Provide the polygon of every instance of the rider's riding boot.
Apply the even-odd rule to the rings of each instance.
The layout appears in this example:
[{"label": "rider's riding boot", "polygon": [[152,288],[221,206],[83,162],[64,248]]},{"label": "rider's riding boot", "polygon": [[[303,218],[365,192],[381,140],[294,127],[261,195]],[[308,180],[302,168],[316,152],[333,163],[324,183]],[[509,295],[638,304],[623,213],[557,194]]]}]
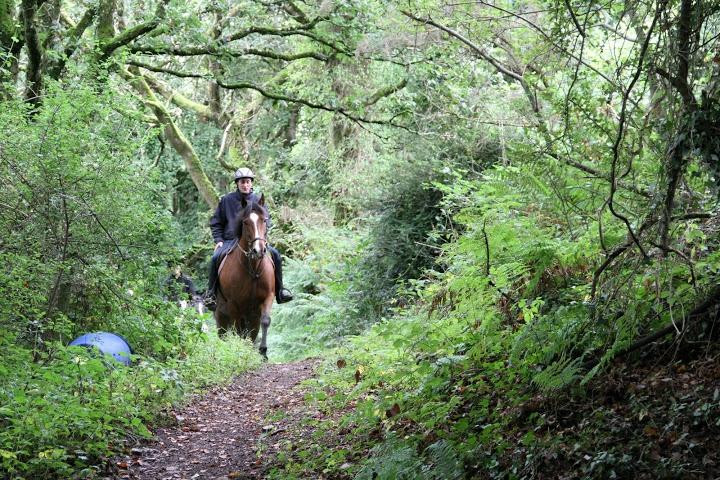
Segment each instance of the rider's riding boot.
[{"label": "rider's riding boot", "polygon": [[294,298],[292,294],[288,289],[284,288],[281,287],[276,295],[276,300],[278,304],[280,304],[285,303],[290,301]]},{"label": "rider's riding boot", "polygon": [[275,248],[271,247],[269,249],[271,253],[275,267],[276,300],[279,305],[293,300],[293,296],[291,292],[283,287],[282,274],[282,261],[279,252]]}]

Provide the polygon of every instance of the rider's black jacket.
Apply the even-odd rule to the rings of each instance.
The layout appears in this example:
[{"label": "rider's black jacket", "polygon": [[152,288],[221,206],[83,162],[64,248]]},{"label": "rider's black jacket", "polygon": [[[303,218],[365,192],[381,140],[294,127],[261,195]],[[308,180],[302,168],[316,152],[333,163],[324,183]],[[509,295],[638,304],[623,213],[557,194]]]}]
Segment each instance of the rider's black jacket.
[{"label": "rider's black jacket", "polygon": [[168,276],[165,282],[165,286],[168,299],[173,301],[184,300],[192,300],[195,295],[197,295],[197,291],[193,281],[188,276],[182,273],[178,276],[172,275]]},{"label": "rider's black jacket", "polygon": [[[209,223],[215,243],[232,240],[236,238],[235,233],[236,223],[238,214],[243,208],[241,203],[243,198],[247,201],[253,201],[258,202],[260,199],[258,195],[252,191],[248,194],[244,194],[238,190],[223,196],[220,200],[219,204]],[[268,215],[267,222],[270,220]]]}]

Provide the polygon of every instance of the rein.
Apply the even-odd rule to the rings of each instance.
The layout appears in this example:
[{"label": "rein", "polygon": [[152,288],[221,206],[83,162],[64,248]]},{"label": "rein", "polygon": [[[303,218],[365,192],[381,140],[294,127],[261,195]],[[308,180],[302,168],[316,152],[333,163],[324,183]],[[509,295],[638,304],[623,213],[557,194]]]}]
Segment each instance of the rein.
[{"label": "rein", "polygon": [[[267,237],[254,237],[249,243],[251,246],[256,240],[261,240],[265,243],[264,254],[256,258],[253,251],[249,248],[247,252],[238,245],[238,247],[245,257],[247,261],[244,265],[254,282],[257,282],[263,270],[263,264],[262,260],[268,255],[267,248]],[[257,263],[257,268],[253,267],[253,263]]]}]

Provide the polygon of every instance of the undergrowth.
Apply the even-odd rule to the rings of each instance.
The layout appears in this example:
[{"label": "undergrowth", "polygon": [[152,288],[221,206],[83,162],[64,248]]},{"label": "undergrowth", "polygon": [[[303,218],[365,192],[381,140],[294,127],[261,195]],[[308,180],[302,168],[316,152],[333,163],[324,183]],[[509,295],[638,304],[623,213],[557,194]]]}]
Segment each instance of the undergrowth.
[{"label": "undergrowth", "polygon": [[[0,334],[0,417],[0,470],[3,478],[92,478],[99,474],[103,461],[121,450],[125,441],[150,436],[147,426],[157,422],[174,405],[183,401],[187,396],[215,384],[228,382],[233,376],[259,365],[260,358],[248,341],[233,337],[220,340],[214,332],[203,333],[199,330],[202,319],[187,316],[174,319],[186,329],[195,331],[179,348],[178,355],[161,360],[151,356],[134,355],[132,366],[126,367],[110,359],[88,353],[84,348],[64,346],[61,342],[48,342],[41,351],[34,351],[17,343],[16,336],[7,332]],[[183,315],[179,310],[170,307],[177,315]]]},{"label": "undergrowth", "polygon": [[[479,181],[463,181],[459,176],[451,187],[436,185],[445,192],[444,207],[463,226],[456,240],[444,246],[440,271],[426,271],[423,278],[406,283],[405,297],[414,299],[358,335],[346,337],[346,343],[335,350],[307,399],[326,414],[326,420],[314,424],[316,441],[290,448],[273,471],[273,478],[305,478],[319,474],[332,478],[535,478],[543,471],[554,471],[552,455],[561,455],[574,478],[629,476],[635,463],[642,472],[653,472],[652,462],[644,462],[640,448],[624,454],[599,433],[608,417],[588,418],[562,442],[558,441],[559,404],[566,401],[583,405],[590,386],[611,367],[616,354],[640,337],[670,320],[674,309],[691,310],[696,290],[707,290],[716,281],[706,236],[690,223],[683,241],[696,244],[698,262],[692,280],[684,262],[657,255],[644,263],[629,265],[607,280],[615,288],[614,297],[592,298],[593,272],[601,252],[597,225],[579,216],[547,216],[544,209],[555,200],[545,178],[531,166],[521,170],[498,165]],[[654,469],[663,478],[694,474],[697,464],[677,455],[664,457],[661,468]],[[623,226],[603,217],[605,242],[623,242]],[[330,299],[326,292],[312,297],[317,306]],[[674,295],[657,298],[656,293],[669,286]],[[595,199],[583,198],[587,209],[596,208]],[[604,445],[604,449],[593,450],[592,438]],[[551,176],[563,170],[558,165],[550,165]],[[631,430],[624,427],[611,435]]]}]

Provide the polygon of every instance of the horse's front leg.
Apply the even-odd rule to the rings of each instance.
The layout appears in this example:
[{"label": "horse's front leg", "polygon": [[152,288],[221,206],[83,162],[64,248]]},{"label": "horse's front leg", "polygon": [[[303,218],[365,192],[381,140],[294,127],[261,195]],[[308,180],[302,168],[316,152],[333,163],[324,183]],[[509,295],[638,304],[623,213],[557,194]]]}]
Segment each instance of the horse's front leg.
[{"label": "horse's front leg", "polygon": [[214,315],[216,323],[217,330],[220,337],[224,337],[231,325],[230,319],[228,315],[221,312],[220,308],[216,308]]},{"label": "horse's front leg", "polygon": [[261,325],[261,340],[259,350],[264,359],[267,360],[267,333],[271,322],[270,313],[274,299],[274,296],[271,297],[263,302],[261,310],[260,327]]}]

